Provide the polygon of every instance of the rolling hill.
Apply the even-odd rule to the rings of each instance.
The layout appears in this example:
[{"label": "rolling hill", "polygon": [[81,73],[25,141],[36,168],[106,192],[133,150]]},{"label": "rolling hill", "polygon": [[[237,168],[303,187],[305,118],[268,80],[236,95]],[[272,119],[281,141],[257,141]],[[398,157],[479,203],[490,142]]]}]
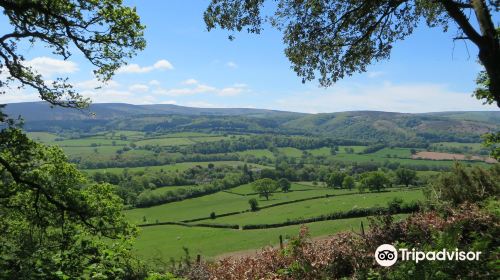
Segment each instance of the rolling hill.
[{"label": "rolling hill", "polygon": [[23,116],[25,123],[24,129],[30,131],[50,131],[77,130],[85,132],[92,132],[116,129],[147,131],[193,131],[204,130],[249,133],[276,133],[318,135],[342,139],[353,139],[370,142],[400,142],[417,141],[436,142],[440,141],[479,142],[481,134],[500,130],[500,111],[454,112],[422,113],[418,114],[370,111],[357,111],[321,114],[310,114],[260,109],[238,108],[200,108],[186,107],[168,104],[142,105],[135,105],[119,103],[110,103],[92,104],[88,110],[79,110],[59,108],[52,108],[43,102],[9,103],[3,111],[11,117]]}]

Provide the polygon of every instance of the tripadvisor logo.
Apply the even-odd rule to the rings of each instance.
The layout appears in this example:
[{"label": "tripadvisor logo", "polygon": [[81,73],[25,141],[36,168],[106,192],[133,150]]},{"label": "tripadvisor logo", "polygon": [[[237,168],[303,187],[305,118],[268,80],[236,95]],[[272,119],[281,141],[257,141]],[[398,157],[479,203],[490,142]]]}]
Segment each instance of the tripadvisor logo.
[{"label": "tripadvisor logo", "polygon": [[431,251],[427,252],[415,250],[414,248],[410,250],[406,248],[400,248],[397,250],[393,245],[387,244],[382,244],[376,249],[374,257],[377,263],[382,266],[387,267],[394,265],[398,259],[398,255],[400,256],[399,260],[404,261],[414,261],[417,263],[424,260],[433,261],[472,261],[478,261],[481,252],[473,252],[471,251],[467,252],[456,249],[451,251],[446,249],[438,251]]}]

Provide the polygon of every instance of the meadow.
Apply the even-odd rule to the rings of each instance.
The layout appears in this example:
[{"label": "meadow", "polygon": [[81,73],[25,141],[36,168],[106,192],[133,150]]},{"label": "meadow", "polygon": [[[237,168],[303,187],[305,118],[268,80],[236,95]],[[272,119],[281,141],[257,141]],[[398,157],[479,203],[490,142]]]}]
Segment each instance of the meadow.
[{"label": "meadow", "polygon": [[[380,192],[359,192],[356,187],[351,190],[326,188],[324,181],[307,179],[291,183],[291,188],[289,192],[275,191],[268,200],[256,193],[251,183],[243,184],[194,197],[143,208],[129,207],[124,213],[127,219],[134,224],[142,226],[134,248],[139,255],[147,259],[159,258],[163,260],[182,257],[186,247],[192,255],[200,254],[205,258],[211,258],[241,250],[257,250],[263,246],[277,245],[279,235],[287,237],[297,235],[300,225],[284,226],[265,229],[242,229],[246,225],[279,224],[298,219],[311,218],[338,212],[377,207],[387,207],[389,202],[399,198],[404,204],[424,200],[422,189],[393,187]],[[174,173],[179,175],[195,167],[215,172],[216,168],[233,167],[233,172],[241,172],[244,166],[258,176],[262,170],[274,170],[276,161],[281,158],[291,159],[293,164],[299,163],[310,170],[329,168],[331,163],[354,164],[373,163],[381,166],[391,163],[411,166],[450,167],[454,161],[417,160],[412,158],[412,148],[386,147],[371,153],[365,153],[366,145],[340,145],[333,154],[331,146],[311,149],[300,149],[293,147],[249,148],[213,153],[193,154],[182,150],[200,144],[213,145],[218,143],[234,141],[236,147],[240,138],[249,139],[251,134],[244,135],[197,132],[150,133],[122,130],[77,137],[44,132],[30,132],[30,137],[46,144],[60,146],[71,160],[79,164],[83,162],[101,162],[113,166],[114,162],[132,162],[134,166],[99,168],[79,168],[90,176],[96,173],[120,175],[126,179],[127,174],[143,174],[154,177],[156,172]],[[311,236],[318,237],[346,230],[358,230],[361,222],[368,223],[366,216],[308,223]],[[145,193],[158,196],[181,190],[203,189],[203,184],[170,186],[157,185],[150,189],[140,190],[137,194]],[[477,152],[481,149],[477,144],[444,142],[432,144],[438,147],[466,148],[470,151]],[[440,175],[439,171],[417,171],[419,178],[425,180]],[[249,199],[256,199],[260,210],[250,211]],[[208,227],[215,225],[237,225],[240,229],[220,228]],[[154,164],[165,159],[172,160],[167,164]],[[488,166],[484,163],[466,162],[471,165]],[[177,225],[165,224],[170,222],[181,223]],[[202,160],[211,156],[214,160]],[[196,161],[188,160],[198,156]],[[220,174],[219,178],[224,178],[225,174]],[[405,214],[397,214],[399,219]],[[236,160],[224,160],[228,157]],[[320,159],[329,160],[321,163]]]},{"label": "meadow", "polygon": [[[220,229],[201,227],[189,227],[174,225],[158,225],[160,226],[145,227],[140,229],[140,233],[135,245],[135,249],[138,254],[146,259],[162,259],[166,261],[171,258],[178,259],[185,256],[183,248],[187,248],[191,256],[194,257],[199,254],[204,258],[212,259],[216,257],[242,252],[240,253],[246,254],[260,251],[262,247],[271,246],[277,246],[279,243],[279,235],[283,236],[285,243],[289,238],[297,235],[301,226],[297,225],[266,229],[246,230]],[[367,228],[368,222],[367,217],[318,222],[307,224],[310,233],[312,238],[330,235],[342,231],[348,231],[353,230],[359,233],[361,221]],[[396,215],[394,219],[398,220],[403,218],[407,215]]]}]

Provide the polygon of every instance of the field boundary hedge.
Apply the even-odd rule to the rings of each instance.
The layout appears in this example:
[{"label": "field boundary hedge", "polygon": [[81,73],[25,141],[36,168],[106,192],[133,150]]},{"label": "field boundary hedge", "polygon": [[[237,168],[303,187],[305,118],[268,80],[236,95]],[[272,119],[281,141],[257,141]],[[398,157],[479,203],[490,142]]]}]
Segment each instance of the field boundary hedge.
[{"label": "field boundary hedge", "polygon": [[392,209],[381,207],[364,208],[354,209],[347,211],[341,211],[309,218],[291,220],[284,222],[280,223],[266,224],[257,224],[243,225],[242,230],[264,229],[269,228],[273,228],[317,222],[323,221],[343,219],[364,217],[369,216],[384,214],[395,214],[412,213],[418,211],[420,208],[419,204],[415,203],[405,205],[397,209]]},{"label": "field boundary hedge", "polygon": [[147,227],[163,225],[175,225],[189,227],[201,227],[218,228],[239,229],[239,225],[233,224],[202,224],[204,223],[198,224],[189,224],[182,222],[157,222],[159,223],[154,223],[140,224],[136,226],[141,227]]},{"label": "field boundary hedge", "polygon": [[[259,207],[259,210],[264,209],[270,208],[283,205],[300,202],[311,200],[326,198],[332,197],[352,195],[357,195],[360,193],[346,193],[342,194],[328,194],[324,195],[305,198],[287,201],[277,203]],[[250,208],[246,210],[238,211],[225,213],[217,215],[215,215],[215,218],[219,218],[229,216],[241,214],[248,212],[250,212]],[[214,218],[213,218],[209,216],[205,217],[197,218],[179,221],[182,223],[187,223],[200,221],[214,219]],[[382,190],[384,191],[376,192],[367,192],[364,194],[373,194],[387,192],[392,192],[387,190]]]}]

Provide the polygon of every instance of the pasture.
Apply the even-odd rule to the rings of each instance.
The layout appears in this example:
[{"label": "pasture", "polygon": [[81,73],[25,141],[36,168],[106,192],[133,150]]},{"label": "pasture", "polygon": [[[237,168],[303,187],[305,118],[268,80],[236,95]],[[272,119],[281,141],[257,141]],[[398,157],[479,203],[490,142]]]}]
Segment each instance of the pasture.
[{"label": "pasture", "polygon": [[[218,229],[214,228],[198,227],[189,227],[173,225],[158,225],[160,226],[145,227],[141,229],[135,244],[135,251],[141,256],[146,259],[160,259],[167,260],[171,258],[178,259],[184,256],[184,252],[183,247],[189,250],[191,256],[195,258],[197,254],[210,259],[223,254],[245,250],[251,250],[248,253],[260,251],[260,248],[267,246],[275,246],[279,243],[278,239],[279,235],[283,235],[285,243],[292,236],[297,236],[301,225],[288,226],[277,228],[249,230]],[[353,218],[339,220],[325,221],[307,224],[307,226],[312,237],[316,237],[330,235],[342,231],[348,231],[353,230],[359,233],[360,223],[363,222],[367,227],[368,223],[367,218]],[[396,215],[395,220],[401,219],[407,215]]]}]

